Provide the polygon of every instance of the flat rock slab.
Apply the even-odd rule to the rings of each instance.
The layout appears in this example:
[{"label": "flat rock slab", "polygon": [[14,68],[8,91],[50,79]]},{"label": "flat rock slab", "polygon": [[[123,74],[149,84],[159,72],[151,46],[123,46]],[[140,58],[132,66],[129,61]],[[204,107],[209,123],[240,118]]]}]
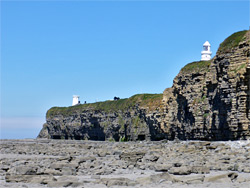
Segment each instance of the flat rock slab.
[{"label": "flat rock slab", "polygon": [[0,187],[9,187],[13,188],[24,187],[40,188],[41,187],[91,187],[95,188],[108,187],[171,187],[175,188],[184,187],[217,187],[221,188],[226,187],[238,187],[249,188],[250,180],[250,173],[248,173],[250,168],[250,153],[249,142],[245,141],[229,142],[201,142],[197,141],[177,142],[112,142],[61,140],[33,140],[1,140],[0,149]]}]

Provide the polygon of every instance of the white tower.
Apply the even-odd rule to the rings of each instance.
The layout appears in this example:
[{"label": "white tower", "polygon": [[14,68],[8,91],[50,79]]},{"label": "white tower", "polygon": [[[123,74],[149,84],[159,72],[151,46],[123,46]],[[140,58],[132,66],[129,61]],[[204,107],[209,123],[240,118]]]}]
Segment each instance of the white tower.
[{"label": "white tower", "polygon": [[201,61],[207,61],[211,59],[211,56],[212,52],[210,50],[211,45],[210,44],[207,40],[203,45],[203,51],[201,53]]},{"label": "white tower", "polygon": [[79,104],[80,104],[79,97],[78,95],[73,95],[73,99],[72,106]]}]

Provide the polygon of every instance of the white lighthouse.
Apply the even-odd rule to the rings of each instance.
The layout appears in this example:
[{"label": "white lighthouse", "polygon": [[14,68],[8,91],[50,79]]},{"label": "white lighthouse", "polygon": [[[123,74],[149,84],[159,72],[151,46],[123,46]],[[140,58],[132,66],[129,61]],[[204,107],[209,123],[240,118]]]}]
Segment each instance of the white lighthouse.
[{"label": "white lighthouse", "polygon": [[207,61],[211,59],[211,56],[212,52],[210,50],[211,46],[209,42],[207,40],[203,45],[203,51],[201,53],[201,61]]},{"label": "white lighthouse", "polygon": [[73,95],[73,99],[72,106],[80,104],[79,97],[81,97],[77,95]]}]

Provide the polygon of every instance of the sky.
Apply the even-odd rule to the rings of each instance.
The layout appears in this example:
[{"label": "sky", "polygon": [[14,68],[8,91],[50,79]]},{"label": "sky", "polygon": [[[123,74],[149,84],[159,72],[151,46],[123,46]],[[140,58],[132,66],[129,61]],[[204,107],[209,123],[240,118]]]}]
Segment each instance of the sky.
[{"label": "sky", "polygon": [[80,95],[81,102],[87,101],[88,103],[109,100],[115,96],[126,98],[139,93],[162,93],[164,89],[172,86],[173,80],[181,68],[188,63],[200,60],[203,43],[208,39],[214,56],[221,42],[234,32],[249,29],[249,1],[187,1],[150,1],[86,1],[82,0],[72,1],[20,1],[10,1],[4,0],[0,2],[1,21],[0,34],[1,60],[1,119],[0,138],[9,139],[36,138],[44,123],[47,110],[54,106],[70,106],[72,102],[72,95]]}]

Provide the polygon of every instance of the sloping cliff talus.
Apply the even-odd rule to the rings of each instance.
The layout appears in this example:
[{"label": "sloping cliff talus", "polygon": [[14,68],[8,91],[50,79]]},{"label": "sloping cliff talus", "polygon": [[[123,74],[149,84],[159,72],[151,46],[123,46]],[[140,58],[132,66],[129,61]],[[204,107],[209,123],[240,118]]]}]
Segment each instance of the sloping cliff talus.
[{"label": "sloping cliff talus", "polygon": [[209,140],[226,140],[245,139],[250,137],[250,35],[250,31],[242,31],[233,34],[222,42],[213,60],[194,62],[186,65],[175,78],[172,87],[167,89],[161,94],[146,94],[136,95],[130,98],[116,101],[111,101],[67,107],[54,107],[47,111],[47,120],[37,138],[70,139],[113,140],[156,140],[167,139],[171,140],[177,138],[184,140],[188,139]]}]

